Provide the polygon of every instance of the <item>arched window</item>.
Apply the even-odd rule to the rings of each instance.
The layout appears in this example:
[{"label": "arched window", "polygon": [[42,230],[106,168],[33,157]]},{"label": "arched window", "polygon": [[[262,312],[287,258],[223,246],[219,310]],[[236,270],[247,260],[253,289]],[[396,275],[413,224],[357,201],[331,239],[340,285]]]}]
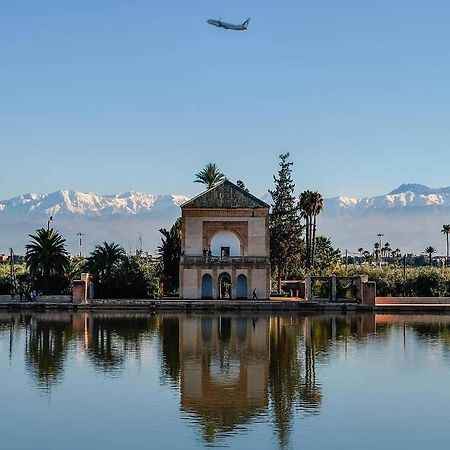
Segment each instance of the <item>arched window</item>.
[{"label": "arched window", "polygon": [[241,243],[239,237],[234,233],[230,231],[220,231],[214,235],[211,241],[210,245],[212,256],[227,258],[225,257],[241,256]]}]

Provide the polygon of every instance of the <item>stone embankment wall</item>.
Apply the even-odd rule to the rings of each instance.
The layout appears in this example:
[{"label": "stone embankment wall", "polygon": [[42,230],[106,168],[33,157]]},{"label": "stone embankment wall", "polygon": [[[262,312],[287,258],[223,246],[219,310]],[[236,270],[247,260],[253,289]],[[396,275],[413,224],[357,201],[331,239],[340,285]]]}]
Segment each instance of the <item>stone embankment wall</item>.
[{"label": "stone embankment wall", "polygon": [[450,304],[450,297],[376,297],[376,305],[403,305],[426,304]]}]

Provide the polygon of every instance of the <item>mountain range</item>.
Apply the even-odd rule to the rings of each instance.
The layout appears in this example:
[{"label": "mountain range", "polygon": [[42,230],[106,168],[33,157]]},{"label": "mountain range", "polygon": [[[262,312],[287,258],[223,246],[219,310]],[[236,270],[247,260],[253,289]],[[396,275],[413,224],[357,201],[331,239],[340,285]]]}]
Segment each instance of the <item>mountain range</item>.
[{"label": "mountain range", "polygon": [[[46,227],[49,216],[53,217],[52,225],[60,231],[66,239],[70,252],[79,252],[77,233],[83,233],[83,253],[89,252],[96,244],[105,240],[118,242],[128,250],[139,248],[153,252],[160,242],[159,227],[170,227],[180,214],[180,205],[190,198],[184,195],[159,195],[136,192],[106,195],[63,190],[47,194],[25,194],[0,202],[0,252],[5,252],[12,246],[17,254],[22,254],[29,234],[39,227]],[[389,242],[391,246],[409,252],[422,252],[426,246],[432,245],[444,253],[444,240],[439,231],[444,223],[450,223],[450,187],[432,188],[419,184],[403,184],[387,194],[363,198],[343,196],[325,199],[323,212],[318,219],[318,232],[332,238],[334,244],[342,250],[348,249],[351,253],[360,247],[371,250],[379,232],[384,234],[383,240]],[[266,194],[260,198],[270,204],[270,196]]]}]

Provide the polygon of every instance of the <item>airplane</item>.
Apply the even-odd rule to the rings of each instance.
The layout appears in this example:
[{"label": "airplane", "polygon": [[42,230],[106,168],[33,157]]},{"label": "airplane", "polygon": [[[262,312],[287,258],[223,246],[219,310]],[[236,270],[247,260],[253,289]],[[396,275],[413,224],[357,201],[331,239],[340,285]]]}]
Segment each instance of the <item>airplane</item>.
[{"label": "airplane", "polygon": [[248,29],[249,21],[250,23],[250,18],[247,19],[247,20],[242,23],[244,24],[237,25],[225,22],[222,22],[221,19],[217,20],[211,20],[213,19],[207,20],[208,25],[209,24],[215,26],[219,28],[223,28],[227,30],[244,31]]}]

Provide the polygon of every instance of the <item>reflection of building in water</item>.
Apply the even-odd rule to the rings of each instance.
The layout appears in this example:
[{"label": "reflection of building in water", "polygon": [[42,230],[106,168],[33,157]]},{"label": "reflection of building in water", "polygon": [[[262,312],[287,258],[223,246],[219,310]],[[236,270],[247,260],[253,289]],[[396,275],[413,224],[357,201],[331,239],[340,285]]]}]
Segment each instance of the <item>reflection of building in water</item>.
[{"label": "reflection of building in water", "polygon": [[269,335],[268,319],[260,317],[256,319],[245,317],[234,318],[223,316],[218,316],[185,318],[180,322],[179,345],[180,357],[181,401],[183,409],[200,417],[205,439],[213,440],[218,433],[229,431],[254,417],[268,407],[268,380],[269,376],[268,357]]}]

